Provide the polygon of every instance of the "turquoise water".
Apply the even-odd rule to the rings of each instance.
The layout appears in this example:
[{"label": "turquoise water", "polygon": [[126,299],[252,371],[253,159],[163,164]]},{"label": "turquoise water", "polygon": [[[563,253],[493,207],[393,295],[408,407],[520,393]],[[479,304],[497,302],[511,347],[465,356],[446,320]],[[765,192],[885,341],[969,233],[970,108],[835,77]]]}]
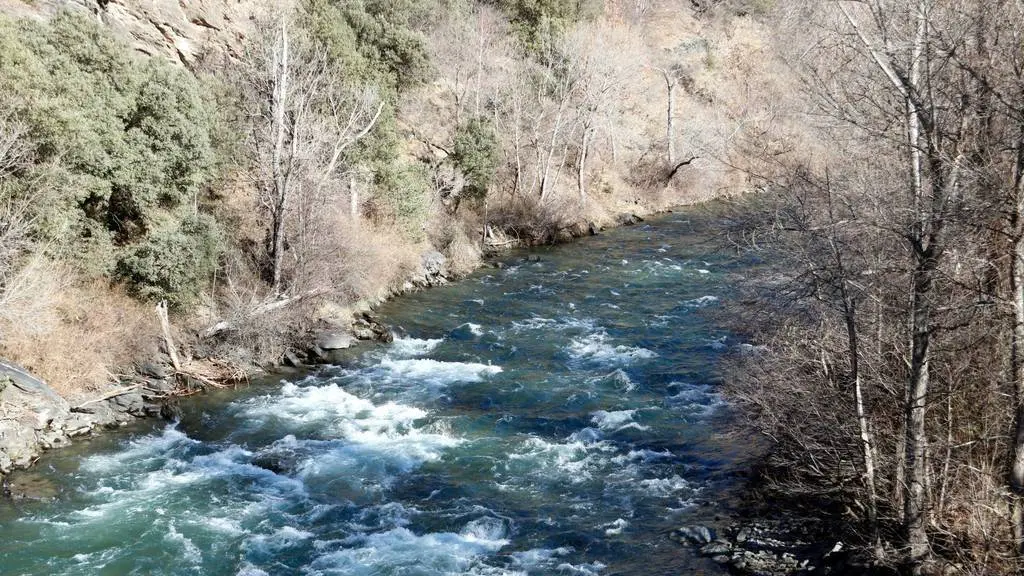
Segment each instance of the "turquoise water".
[{"label": "turquoise water", "polygon": [[53,484],[59,495],[53,502],[0,502],[0,574],[408,575],[471,574],[635,575],[724,572],[667,538],[672,528],[729,517],[728,500],[749,449],[721,433],[731,416],[716,389],[715,363],[734,344],[709,311],[728,309],[729,287],[748,265],[714,249],[711,216],[679,213],[560,247],[505,257],[505,269],[487,269],[458,284],[405,297],[382,308],[380,316],[400,334],[393,344],[361,347],[345,364],[300,377],[258,384],[240,392],[190,399],[178,424],[149,422],[47,456],[31,474]]}]

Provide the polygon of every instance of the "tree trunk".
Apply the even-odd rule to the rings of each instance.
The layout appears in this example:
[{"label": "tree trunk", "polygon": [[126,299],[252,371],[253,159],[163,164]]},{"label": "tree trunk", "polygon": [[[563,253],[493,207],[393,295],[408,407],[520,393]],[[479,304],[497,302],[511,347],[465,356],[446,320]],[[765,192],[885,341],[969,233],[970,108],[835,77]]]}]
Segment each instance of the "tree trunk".
[{"label": "tree trunk", "polygon": [[283,260],[285,212],[288,198],[288,170],[285,165],[284,152],[288,132],[286,124],[286,113],[289,85],[289,41],[286,21],[282,19],[279,44],[275,50],[275,85],[273,108],[273,123],[274,145],[273,159],[274,195],[275,200],[272,212],[271,273],[272,290],[277,295],[281,290],[281,273]]},{"label": "tree trunk", "polygon": [[1012,520],[1017,549],[1020,553],[1024,553],[1024,127],[1022,127],[1022,136],[1018,146],[1015,170],[1015,202],[1010,216],[1014,242],[1013,252],[1010,264],[1010,286],[1013,311],[1013,326],[1010,349],[1011,361],[1011,374],[1015,390],[1015,424],[1009,482],[1012,493]]},{"label": "tree trunk", "polygon": [[930,547],[926,521],[927,501],[926,486],[928,473],[926,459],[928,444],[926,429],[926,411],[930,376],[932,292],[936,262],[930,254],[920,255],[913,277],[913,300],[911,320],[912,337],[911,352],[911,370],[907,391],[907,403],[905,408],[906,434],[905,452],[907,484],[904,506],[904,519],[907,542],[909,548],[908,561],[917,569],[929,559]]},{"label": "tree trunk", "polygon": [[349,206],[350,216],[353,222],[358,221],[359,213],[359,205],[358,180],[355,171],[350,173],[349,192],[350,196],[349,201]]},{"label": "tree trunk", "polygon": [[667,70],[662,70],[667,89],[666,131],[667,149],[667,162],[669,166],[675,166],[676,162],[675,139],[675,94],[677,83]]},{"label": "tree trunk", "polygon": [[587,195],[585,180],[585,166],[588,153],[590,134],[590,129],[585,126],[582,132],[580,151],[577,174],[577,184],[581,203],[585,203]]},{"label": "tree trunk", "polygon": [[925,250],[921,244],[924,238],[923,171],[920,128],[921,114],[909,92],[919,87],[927,32],[927,8],[922,1],[918,7],[918,25],[914,41],[910,76],[905,99],[907,110],[908,142],[911,159],[911,183],[913,210],[915,217],[913,236],[918,244],[916,248],[911,321],[911,374],[908,382],[905,411],[906,496],[904,502],[904,524],[909,551],[908,560],[916,571],[928,560],[930,549],[926,518],[927,450],[926,413],[930,371],[931,317],[932,308],[931,293],[937,260],[933,245]]},{"label": "tree trunk", "polygon": [[873,538],[877,538],[877,499],[874,452],[868,418],[866,413],[859,367],[859,338],[856,322],[856,311],[855,302],[844,293],[844,313],[846,322],[850,360],[850,379],[854,388],[855,409],[862,447],[863,469],[865,487],[868,493],[868,518]]}]

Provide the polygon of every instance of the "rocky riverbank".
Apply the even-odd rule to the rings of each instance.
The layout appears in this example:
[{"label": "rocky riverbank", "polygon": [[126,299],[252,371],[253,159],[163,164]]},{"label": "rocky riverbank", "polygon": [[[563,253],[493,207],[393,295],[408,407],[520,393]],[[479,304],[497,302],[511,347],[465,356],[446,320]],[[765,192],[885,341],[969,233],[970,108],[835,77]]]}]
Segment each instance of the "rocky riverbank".
[{"label": "rocky riverbank", "polygon": [[[456,279],[443,255],[435,250],[422,254],[419,268],[401,285],[372,301],[361,301],[347,307],[339,307],[330,319],[321,320],[316,329],[306,334],[300,334],[277,362],[267,366],[242,365],[210,358],[191,360],[187,369],[176,370],[166,343],[158,355],[134,368],[134,374],[119,375],[119,384],[108,389],[66,398],[21,366],[0,359],[0,480],[3,495],[12,496],[11,488],[4,479],[12,470],[30,467],[44,451],[67,445],[77,438],[124,426],[136,418],[157,417],[176,418],[175,398],[200,393],[211,386],[231,386],[264,372],[334,363],[349,349],[364,341],[391,341],[392,333],[373,313],[374,308],[391,299],[418,290],[444,285]],[[531,241],[506,242],[493,247],[493,254],[531,245],[567,242],[579,237],[595,234],[601,229],[590,222],[565,229],[557,236]],[[632,225],[643,221],[642,216],[625,212],[614,220],[617,225]],[[218,328],[197,336],[200,340],[214,338],[230,327],[223,323]]]}]

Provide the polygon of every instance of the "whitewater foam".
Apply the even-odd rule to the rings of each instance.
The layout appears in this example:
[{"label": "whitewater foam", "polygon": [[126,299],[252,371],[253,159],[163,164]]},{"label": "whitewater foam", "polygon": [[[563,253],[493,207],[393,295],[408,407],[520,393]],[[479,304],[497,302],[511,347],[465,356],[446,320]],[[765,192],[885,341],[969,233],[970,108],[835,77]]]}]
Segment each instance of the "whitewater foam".
[{"label": "whitewater foam", "polygon": [[314,560],[305,571],[320,575],[365,575],[389,573],[430,574],[463,574],[468,572],[484,558],[509,544],[506,538],[491,539],[492,534],[478,532],[471,523],[460,533],[442,532],[419,535],[404,527],[371,534],[358,534],[342,540],[343,548],[323,554]]},{"label": "whitewater foam", "polygon": [[584,336],[574,338],[567,347],[566,351],[573,360],[604,365],[620,365],[629,364],[637,360],[649,359],[658,356],[653,351],[640,347],[633,347],[622,345],[615,345],[611,343],[611,338],[603,329]]},{"label": "whitewater foam", "polygon": [[396,338],[388,349],[387,355],[392,358],[411,358],[425,355],[435,350],[438,346],[444,342],[444,339]]},{"label": "whitewater foam", "polygon": [[631,428],[641,431],[649,430],[649,427],[635,422],[633,420],[638,410],[632,408],[631,410],[609,411],[600,410],[592,413],[592,422],[598,426],[600,430],[616,432]]}]

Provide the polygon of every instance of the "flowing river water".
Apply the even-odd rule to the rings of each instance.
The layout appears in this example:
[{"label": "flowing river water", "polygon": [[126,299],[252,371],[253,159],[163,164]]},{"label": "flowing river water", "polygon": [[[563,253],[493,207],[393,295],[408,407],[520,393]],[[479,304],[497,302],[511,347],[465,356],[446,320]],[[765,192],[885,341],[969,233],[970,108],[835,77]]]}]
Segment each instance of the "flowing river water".
[{"label": "flowing river water", "polygon": [[750,447],[724,433],[731,416],[718,391],[717,360],[737,344],[709,311],[727,310],[731,284],[749,265],[713,247],[713,217],[686,211],[551,249],[507,255],[504,269],[489,268],[450,286],[406,296],[384,306],[379,315],[401,335],[392,344],[356,349],[347,362],[306,375],[253,384],[245,390],[189,399],[180,423],[145,422],[45,456],[30,474],[56,492],[52,501],[0,502],[0,574],[403,575],[477,574],[655,575],[688,573],[723,574],[723,570],[668,538],[678,526],[726,520]]}]

